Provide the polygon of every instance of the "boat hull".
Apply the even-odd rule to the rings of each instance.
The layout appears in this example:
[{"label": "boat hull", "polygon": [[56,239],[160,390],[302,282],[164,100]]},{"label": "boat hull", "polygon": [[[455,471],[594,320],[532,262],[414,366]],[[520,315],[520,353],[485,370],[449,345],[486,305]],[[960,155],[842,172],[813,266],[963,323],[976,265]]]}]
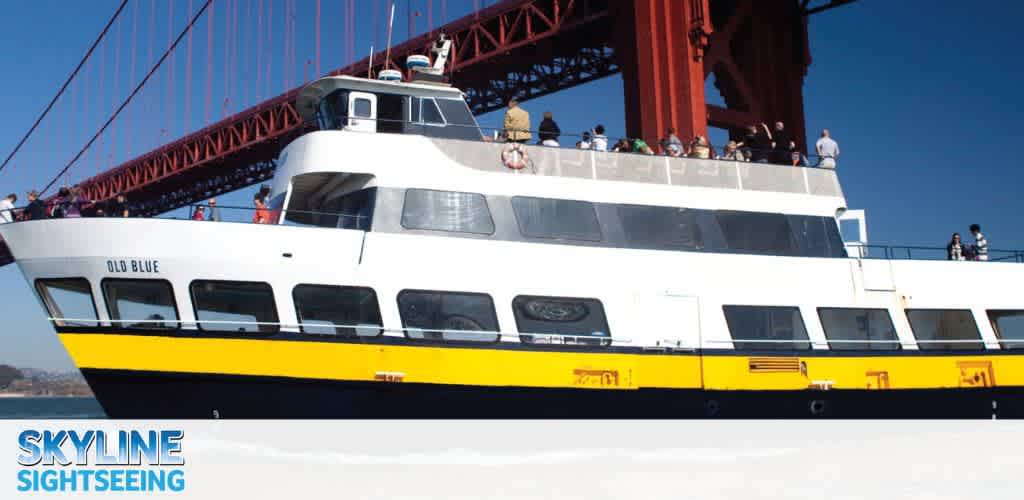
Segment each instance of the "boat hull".
[{"label": "boat hull", "polygon": [[83,369],[86,378],[109,417],[117,418],[575,418],[1017,418],[1024,417],[1024,392],[1023,388],[790,391],[716,391],[685,389],[594,390],[563,388],[507,387],[484,387],[438,384],[318,380],[278,377]]}]

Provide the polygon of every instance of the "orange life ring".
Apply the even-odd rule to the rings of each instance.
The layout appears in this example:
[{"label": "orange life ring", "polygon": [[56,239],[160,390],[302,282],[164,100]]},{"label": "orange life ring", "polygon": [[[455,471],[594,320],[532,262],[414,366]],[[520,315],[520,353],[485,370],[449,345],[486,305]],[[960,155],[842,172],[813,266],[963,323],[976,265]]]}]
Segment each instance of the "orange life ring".
[{"label": "orange life ring", "polygon": [[509,143],[503,150],[501,154],[501,158],[504,165],[509,168],[515,170],[520,170],[526,167],[529,162],[529,157],[525,148],[519,143]]}]

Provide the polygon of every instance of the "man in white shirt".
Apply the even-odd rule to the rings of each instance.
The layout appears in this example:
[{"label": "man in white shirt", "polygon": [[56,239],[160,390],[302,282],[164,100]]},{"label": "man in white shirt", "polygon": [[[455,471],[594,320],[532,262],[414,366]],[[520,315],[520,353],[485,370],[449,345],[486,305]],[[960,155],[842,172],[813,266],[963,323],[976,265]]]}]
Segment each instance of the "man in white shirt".
[{"label": "man in white shirt", "polygon": [[817,141],[816,146],[817,153],[819,157],[819,166],[822,168],[836,169],[836,161],[840,153],[838,143],[830,137],[830,133],[828,129],[824,129],[821,134],[821,138]]},{"label": "man in white shirt", "polygon": [[10,194],[5,198],[0,201],[0,224],[9,223],[14,222],[14,204],[18,197],[14,194]]}]

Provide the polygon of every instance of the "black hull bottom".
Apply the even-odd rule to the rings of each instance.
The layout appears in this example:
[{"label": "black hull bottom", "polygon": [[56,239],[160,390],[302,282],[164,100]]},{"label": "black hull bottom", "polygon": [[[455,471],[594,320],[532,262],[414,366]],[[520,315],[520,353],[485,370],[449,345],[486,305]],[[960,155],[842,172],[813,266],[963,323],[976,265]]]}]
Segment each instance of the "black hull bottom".
[{"label": "black hull bottom", "polygon": [[1020,418],[1024,417],[1024,388],[915,390],[749,391],[713,391],[656,389],[634,390],[608,390],[484,387],[377,382],[346,382],[267,377],[132,372],[83,369],[83,373],[110,418],[707,418]]}]

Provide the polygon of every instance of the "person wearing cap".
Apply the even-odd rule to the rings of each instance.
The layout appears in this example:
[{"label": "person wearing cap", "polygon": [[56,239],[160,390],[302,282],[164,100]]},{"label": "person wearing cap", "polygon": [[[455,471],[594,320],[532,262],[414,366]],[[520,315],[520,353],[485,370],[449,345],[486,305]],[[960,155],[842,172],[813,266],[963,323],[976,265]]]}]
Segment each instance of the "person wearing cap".
[{"label": "person wearing cap", "polygon": [[515,98],[509,100],[508,107],[504,117],[504,128],[507,142],[526,143],[533,137],[530,131],[530,120],[529,113],[521,108]]},{"label": "person wearing cap", "polygon": [[46,218],[46,206],[44,202],[39,199],[37,191],[33,190],[26,193],[29,201],[23,212],[23,216],[25,220],[40,220]]}]

